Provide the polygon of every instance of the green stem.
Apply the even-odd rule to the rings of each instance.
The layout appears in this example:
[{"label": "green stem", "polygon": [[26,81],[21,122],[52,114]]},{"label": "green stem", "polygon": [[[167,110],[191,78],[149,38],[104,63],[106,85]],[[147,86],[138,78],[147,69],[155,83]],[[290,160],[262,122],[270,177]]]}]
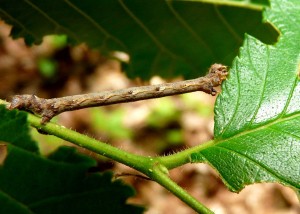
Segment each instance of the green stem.
[{"label": "green stem", "polygon": [[205,143],[185,150],[171,155],[160,157],[155,158],[163,165],[168,169],[172,169],[185,164],[188,163],[192,162],[191,161],[190,157],[192,153],[196,153],[200,152],[200,151],[212,146],[215,142],[212,140],[210,141]]},{"label": "green stem", "polygon": [[175,195],[192,208],[199,213],[208,214],[212,214],[213,212],[202,204],[195,198],[185,191],[184,189],[179,186],[172,180],[169,177],[164,171],[165,170],[161,170],[162,166],[163,165],[155,165],[153,169],[152,176],[151,176],[153,180],[154,180],[160,184]]},{"label": "green stem", "polygon": [[[96,152],[96,153],[112,159],[124,164],[144,173],[145,169],[151,167],[151,161],[154,160],[147,157],[132,154],[112,146],[91,138],[85,135],[83,135],[77,132],[51,122],[49,122],[45,125],[40,124],[42,119],[28,112],[28,121],[32,127],[44,132],[55,136],[90,150]],[[4,104],[7,106],[10,104],[0,99],[0,104]]]},{"label": "green stem", "polygon": [[[40,125],[40,119],[35,116],[29,114],[28,119],[29,123],[34,127],[41,130],[54,135],[60,138],[71,142],[81,147],[86,148],[99,154],[112,159],[119,162],[131,167],[149,176],[152,180],[156,181],[183,201],[196,211],[200,213],[212,213],[211,211],[184,190],[169,178],[166,174],[167,168],[165,171],[161,170],[164,166],[155,161],[159,159],[135,155],[124,151],[119,149],[76,132],[52,123],[47,123],[47,125]],[[173,156],[170,161],[176,161],[176,156]],[[167,159],[166,163],[168,163],[169,159]],[[181,157],[185,154],[181,154],[180,157]],[[158,165],[162,166],[159,169]]]},{"label": "green stem", "polygon": [[117,148],[110,145],[84,135],[77,132],[58,125],[50,122],[45,125],[41,125],[41,119],[28,113],[28,120],[31,125],[37,129],[65,140],[84,148],[88,149],[106,157],[110,158],[133,168],[139,171],[144,172],[146,168],[151,167],[151,160],[147,157],[137,155],[129,153],[123,150]]},{"label": "green stem", "polygon": [[[202,149],[206,146],[200,146],[172,155],[164,157],[148,157],[132,154],[99,141],[66,128],[50,122],[45,125],[41,125],[41,118],[29,113],[28,114],[28,123],[39,130],[65,140],[109,158],[124,164],[141,172],[148,176],[171,192],[196,211],[200,213],[212,213],[211,211],[180,187],[167,176],[168,170],[184,164],[190,162],[189,157],[191,153],[196,152],[196,150]],[[10,104],[0,99],[0,104],[10,105]]]}]

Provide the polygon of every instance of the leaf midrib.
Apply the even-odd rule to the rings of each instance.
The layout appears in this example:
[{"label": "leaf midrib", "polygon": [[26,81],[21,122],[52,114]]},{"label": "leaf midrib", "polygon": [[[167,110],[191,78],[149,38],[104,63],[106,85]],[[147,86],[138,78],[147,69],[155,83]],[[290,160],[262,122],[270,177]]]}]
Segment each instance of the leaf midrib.
[{"label": "leaf midrib", "polygon": [[247,135],[251,133],[257,132],[261,130],[266,128],[266,129],[270,127],[271,126],[278,124],[282,122],[288,121],[298,117],[300,117],[300,113],[299,111],[294,113],[286,117],[279,117],[282,115],[278,115],[277,119],[275,119],[272,121],[256,128],[250,129],[239,133],[235,135],[231,136],[227,138],[222,138],[214,140],[215,144],[219,144],[225,142],[225,141],[229,141],[243,136]]},{"label": "leaf midrib", "polygon": [[[252,133],[259,132],[260,130],[267,129],[272,129],[285,134],[290,135],[298,139],[300,139],[300,137],[289,132],[280,130],[280,131],[273,128],[271,126],[288,121],[292,120],[298,117],[300,117],[300,112],[298,112],[285,117],[280,117],[281,115],[276,119],[273,121],[256,128],[248,130],[232,136],[228,138],[226,138],[219,140],[214,140],[214,142],[211,146],[210,148],[215,147],[217,147],[221,149],[224,149],[237,154],[245,158],[253,163],[266,171],[274,177],[283,182],[292,186],[296,186],[299,188],[300,188],[299,184],[298,186],[297,185],[297,183],[292,183],[284,177],[279,175],[273,170],[260,163],[254,159],[250,157],[245,154],[239,153],[238,151],[230,149],[226,147],[221,146],[222,143],[237,139],[237,138],[241,138]],[[202,146],[202,151],[206,149],[210,147],[203,148]],[[209,163],[211,161],[209,161],[205,158]]]},{"label": "leaf midrib", "polygon": [[[282,181],[286,184],[288,184],[292,186],[297,186],[297,183],[292,183],[283,176],[279,175],[281,174],[276,173],[276,170],[273,170],[265,165],[245,154],[239,152],[235,150],[230,149],[226,147],[223,147],[219,145],[220,146],[214,146],[220,149],[226,150],[231,152],[229,153],[234,153],[239,156],[243,158],[248,160],[250,162],[254,164],[259,168],[267,172],[271,175],[276,179],[280,181]],[[300,188],[300,186],[299,186],[296,188]],[[262,181],[260,182],[265,182],[263,181]],[[232,187],[231,184],[230,186]],[[266,181],[268,181],[267,179]],[[254,178],[255,180],[255,177]]]}]

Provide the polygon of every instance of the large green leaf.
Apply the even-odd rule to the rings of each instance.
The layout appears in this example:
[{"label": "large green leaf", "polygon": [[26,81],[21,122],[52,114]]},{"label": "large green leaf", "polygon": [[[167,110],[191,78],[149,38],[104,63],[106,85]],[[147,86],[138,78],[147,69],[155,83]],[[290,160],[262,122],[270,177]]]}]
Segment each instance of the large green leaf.
[{"label": "large green leaf", "polygon": [[300,189],[300,103],[300,84],[299,79],[300,67],[299,63],[300,55],[300,0],[272,0],[271,9],[266,11],[265,18],[279,28],[281,35],[277,44],[273,46],[267,45],[248,35],[238,56],[234,61],[229,78],[222,87],[222,92],[217,100],[215,108],[215,141],[213,145],[198,153],[192,154],[193,162],[205,161],[218,170],[224,181],[232,191],[240,191],[245,185],[257,182],[278,182],[295,188]]},{"label": "large green leaf", "polygon": [[[85,42],[91,47],[99,49],[104,53],[109,54],[113,51],[121,51],[130,54],[130,63],[127,67],[129,77],[139,76],[143,78],[148,78],[156,74],[166,77],[178,75],[183,75],[188,78],[197,77],[204,74],[212,63],[218,62],[230,65],[243,41],[245,32],[255,36],[268,43],[275,42],[278,34],[270,25],[261,23],[262,15],[262,6],[248,1],[194,1],[142,0],[69,0],[65,1],[61,0],[0,0],[0,17],[13,26],[12,33],[13,38],[24,37],[27,43],[39,43],[44,35],[53,34],[67,34],[74,44]],[[267,0],[252,0],[256,3],[266,4]]]},{"label": "large green leaf", "polygon": [[[111,182],[113,176],[109,173],[89,173],[88,170],[96,165],[95,160],[83,155],[78,154],[74,149],[66,147],[61,147],[47,158],[41,156],[31,149],[35,143],[25,134],[28,130],[26,119],[26,113],[6,110],[4,106],[0,104],[0,140],[7,142],[7,155],[4,162],[0,167],[0,213],[50,213],[62,214],[69,213],[131,213],[142,213],[143,208],[127,204],[126,199],[134,194],[133,189],[118,181]],[[13,132],[13,136],[6,137],[8,132]],[[2,128],[5,123],[5,129]],[[14,123],[18,120],[18,124]],[[23,147],[22,143],[26,144]]]}]

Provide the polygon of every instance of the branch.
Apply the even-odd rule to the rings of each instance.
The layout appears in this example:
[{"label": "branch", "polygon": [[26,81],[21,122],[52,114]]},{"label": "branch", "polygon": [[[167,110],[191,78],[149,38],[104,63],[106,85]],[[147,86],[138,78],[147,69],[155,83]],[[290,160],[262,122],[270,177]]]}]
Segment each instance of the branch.
[{"label": "branch", "polygon": [[18,109],[27,111],[42,116],[42,124],[49,122],[53,117],[63,112],[76,110],[84,108],[108,105],[120,103],[131,102],[174,95],[198,91],[202,91],[214,95],[218,94],[214,88],[220,85],[224,79],[225,80],[228,73],[226,66],[219,64],[213,64],[209,70],[209,72],[206,76],[195,79],[170,83],[149,86],[135,87],[125,89],[78,95],[49,99],[40,98],[34,95],[15,95],[12,99],[9,109]]}]

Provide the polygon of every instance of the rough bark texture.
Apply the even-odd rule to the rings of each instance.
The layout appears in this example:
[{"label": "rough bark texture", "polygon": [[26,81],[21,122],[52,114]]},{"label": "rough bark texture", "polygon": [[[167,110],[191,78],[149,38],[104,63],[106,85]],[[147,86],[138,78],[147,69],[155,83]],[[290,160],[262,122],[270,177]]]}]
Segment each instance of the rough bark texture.
[{"label": "rough bark texture", "polygon": [[202,91],[215,96],[217,93],[214,87],[221,85],[222,81],[226,79],[227,73],[227,67],[221,64],[213,64],[209,70],[209,72],[206,76],[195,79],[170,83],[147,86],[135,87],[124,89],[85,94],[49,99],[40,98],[34,95],[15,95],[12,99],[9,109],[19,109],[31,112],[36,114],[42,116],[42,123],[44,124],[50,121],[55,116],[63,112],[76,110],[84,108],[108,105],[120,103],[131,102],[174,95],[198,91]]}]

